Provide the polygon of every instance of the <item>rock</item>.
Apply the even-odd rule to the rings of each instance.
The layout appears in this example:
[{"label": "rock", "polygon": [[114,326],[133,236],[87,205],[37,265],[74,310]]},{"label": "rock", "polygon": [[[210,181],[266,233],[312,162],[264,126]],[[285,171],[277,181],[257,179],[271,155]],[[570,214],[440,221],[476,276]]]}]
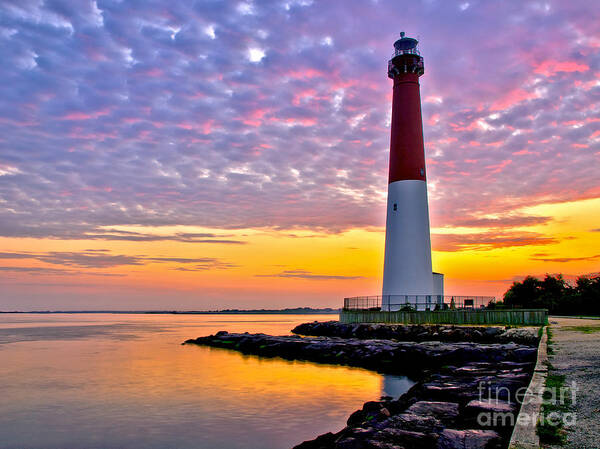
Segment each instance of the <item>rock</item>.
[{"label": "rock", "polygon": [[332,447],[335,443],[336,437],[338,436],[330,432],[319,436],[315,440],[305,441],[299,445],[295,445],[293,449],[324,449]]},{"label": "rock", "polygon": [[[527,386],[535,362],[536,348],[513,341],[502,343],[456,341],[462,339],[491,339],[504,333],[503,328],[494,331],[448,326],[413,326],[372,324],[340,325],[333,322],[315,323],[299,325],[295,330],[308,333],[312,331],[331,335],[311,337],[219,332],[214,335],[186,341],[186,343],[210,346],[266,357],[281,357],[291,360],[311,360],[317,362],[354,365],[376,370],[383,373],[413,375],[422,379],[397,399],[382,397],[380,401],[368,401],[348,418],[347,426],[336,434],[328,433],[299,445],[295,449],[455,449],[494,449],[508,446],[512,424],[504,425],[476,421],[482,413],[513,413],[516,409],[507,400],[514,401],[517,392]],[[497,394],[500,401],[487,400],[489,392]],[[435,332],[439,341],[429,341]],[[423,341],[398,341],[417,338]]]},{"label": "rock", "polygon": [[497,327],[485,327],[483,331],[484,335],[485,335],[490,338],[492,338],[502,334],[503,330]]},{"label": "rock", "polygon": [[350,427],[354,427],[358,426],[365,421],[366,417],[365,411],[364,413],[363,410],[357,410],[350,415],[347,421],[347,426]]},{"label": "rock", "polygon": [[513,342],[533,346],[538,345],[537,329],[531,328],[511,328],[507,329],[497,326],[471,326],[409,325],[375,324],[347,324],[336,321],[319,322],[303,323],[292,330],[293,333],[304,335],[367,339],[389,339],[401,341],[431,341],[440,340],[445,342],[464,341],[487,343]]},{"label": "rock", "polygon": [[363,440],[352,437],[348,437],[339,441],[335,444],[335,448],[338,449],[363,449],[366,447]]},{"label": "rock", "polygon": [[445,429],[441,434],[438,441],[437,449],[496,449],[501,447],[501,441],[500,436],[496,432],[489,430],[463,430]]},{"label": "rock", "polygon": [[426,416],[409,413],[402,413],[391,417],[387,420],[379,424],[376,428],[395,428],[424,433],[431,432],[437,432],[443,429],[442,423],[436,418],[432,416]]},{"label": "rock", "polygon": [[507,328],[503,333],[498,336],[498,342],[513,342],[521,344],[528,344],[533,345],[537,344],[538,340],[537,329],[533,328]]},{"label": "rock", "polygon": [[517,406],[506,401],[491,399],[493,400],[486,399],[482,400],[474,400],[469,402],[466,406],[464,412],[464,419],[474,426],[492,429],[502,432],[510,431],[514,426],[516,422],[517,412]]},{"label": "rock", "polygon": [[456,422],[459,412],[459,407],[458,403],[446,402],[420,401],[415,403],[407,409],[407,413],[425,416],[431,416],[437,419],[446,425],[450,425]]},{"label": "rock", "polygon": [[370,440],[372,441],[365,442],[365,446],[363,446],[363,449],[405,449],[404,447],[396,445],[392,443],[388,443],[374,440]]},{"label": "rock", "polygon": [[413,449],[430,449],[435,448],[437,444],[438,436],[430,433],[425,433],[391,428],[389,429],[385,429],[377,433],[373,437],[373,439],[402,446]]},{"label": "rock", "polygon": [[273,336],[261,334],[240,334],[221,331],[215,335],[189,340],[185,343],[236,349],[244,353],[270,357],[278,356],[291,360],[309,360],[318,362],[353,365],[376,370],[390,374],[423,375],[423,371],[429,369],[439,369],[445,365],[472,362],[499,363],[497,361],[534,362],[536,348],[513,344],[485,344],[457,342],[453,343],[431,342],[401,342],[390,340],[326,337]]},{"label": "rock", "polygon": [[371,412],[380,411],[382,407],[381,402],[375,401],[368,401],[370,402],[366,402],[363,406],[363,411],[366,412]]},{"label": "rock", "polygon": [[516,411],[516,405],[505,401],[493,399],[484,399],[480,400],[473,400],[468,403],[465,408],[465,413],[471,413],[475,414],[481,412],[506,413],[510,413]]},{"label": "rock", "polygon": [[362,428],[358,427],[356,428],[348,429],[344,433],[344,437],[350,437],[359,440],[364,441],[372,438],[376,431],[371,427]]}]

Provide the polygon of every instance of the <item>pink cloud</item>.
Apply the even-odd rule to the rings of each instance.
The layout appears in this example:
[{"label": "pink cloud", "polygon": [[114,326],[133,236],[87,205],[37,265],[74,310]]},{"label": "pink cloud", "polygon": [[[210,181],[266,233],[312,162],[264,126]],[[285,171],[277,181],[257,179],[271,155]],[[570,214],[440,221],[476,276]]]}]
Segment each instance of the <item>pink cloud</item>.
[{"label": "pink cloud", "polygon": [[283,119],[278,118],[274,117],[270,117],[268,121],[274,122],[285,123],[290,125],[313,126],[318,122],[315,118],[307,118],[297,117],[299,118],[290,117]]},{"label": "pink cloud", "polygon": [[242,120],[243,123],[249,126],[257,127],[261,126],[264,116],[270,111],[267,109],[255,109],[248,114],[246,118]]},{"label": "pink cloud", "polygon": [[524,150],[517,151],[512,153],[512,155],[519,155],[517,156],[526,155],[534,155],[539,156],[540,154],[540,152],[536,151],[530,151],[526,149],[522,149]]},{"label": "pink cloud", "polygon": [[302,70],[293,70],[288,72],[283,75],[286,77],[297,79],[310,79],[318,77],[322,77],[326,78],[329,75],[324,72],[316,69],[310,68]]},{"label": "pink cloud", "polygon": [[142,119],[137,117],[127,117],[122,119],[122,122],[128,124],[133,124],[142,121]]},{"label": "pink cloud", "polygon": [[547,76],[551,76],[557,73],[562,72],[584,72],[589,70],[589,66],[583,63],[579,63],[575,61],[568,61],[546,60],[536,66],[534,72],[540,74]]},{"label": "pink cloud", "polygon": [[106,108],[101,110],[90,112],[75,111],[66,114],[61,117],[62,120],[71,120],[75,121],[88,120],[95,119],[99,117],[108,115],[110,113],[110,109]]},{"label": "pink cloud", "polygon": [[538,98],[538,94],[534,92],[529,92],[521,88],[517,88],[512,90],[505,95],[501,97],[492,104],[490,109],[493,111],[507,109],[517,104],[527,100]]},{"label": "pink cloud", "polygon": [[469,251],[484,251],[502,248],[524,246],[537,246],[553,244],[559,242],[557,239],[533,232],[495,232],[489,232],[469,234],[432,234],[432,248],[436,251],[450,252]]},{"label": "pink cloud", "polygon": [[434,113],[436,114],[432,114],[430,118],[428,119],[427,123],[432,126],[436,125],[437,123],[440,119],[440,114],[438,113]]},{"label": "pink cloud", "polygon": [[207,135],[211,133],[214,126],[215,120],[211,119],[202,123],[195,123],[187,121],[182,122],[175,125],[176,127],[187,130],[191,131],[192,130],[199,130],[202,134]]}]

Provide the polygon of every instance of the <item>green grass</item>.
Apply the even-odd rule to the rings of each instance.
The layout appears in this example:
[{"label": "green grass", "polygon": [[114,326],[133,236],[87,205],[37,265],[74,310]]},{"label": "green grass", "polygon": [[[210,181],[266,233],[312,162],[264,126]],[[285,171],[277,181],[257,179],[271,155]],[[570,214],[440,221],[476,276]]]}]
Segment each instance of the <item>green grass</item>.
[{"label": "green grass", "polygon": [[553,337],[553,333],[549,325],[547,328],[547,338],[548,336],[547,343],[547,352],[549,356],[553,355],[554,354],[553,343],[554,345]]},{"label": "green grass", "polygon": [[[556,413],[561,417],[570,410],[571,404],[571,394],[567,387],[565,387],[565,376],[554,373],[555,369],[551,362],[547,360],[548,374],[545,384],[545,388],[541,410],[540,419],[537,426],[537,431],[541,444],[551,444],[564,445],[566,442],[566,432],[563,427],[562,418],[557,426],[547,421],[548,414]],[[553,343],[553,334],[549,326],[547,332],[548,339],[547,346],[548,355],[554,354]]]},{"label": "green grass", "polygon": [[563,329],[570,331],[574,331],[581,332],[586,334],[590,334],[600,332],[600,326],[570,326]]},{"label": "green grass", "polygon": [[546,381],[546,389],[543,396],[544,401],[541,410],[541,419],[537,427],[537,432],[540,438],[540,442],[544,444],[556,444],[563,445],[566,441],[566,432],[561,421],[556,426],[544,418],[553,413],[557,413],[561,417],[570,410],[571,402],[571,398],[570,393],[565,386],[565,375],[549,374]]}]

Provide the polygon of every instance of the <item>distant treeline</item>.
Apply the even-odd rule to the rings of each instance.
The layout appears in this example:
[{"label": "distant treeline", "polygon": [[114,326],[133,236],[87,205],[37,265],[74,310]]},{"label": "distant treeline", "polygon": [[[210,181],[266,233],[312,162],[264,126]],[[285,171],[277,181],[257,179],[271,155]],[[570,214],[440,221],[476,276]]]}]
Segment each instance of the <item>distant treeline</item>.
[{"label": "distant treeline", "polygon": [[339,309],[323,308],[297,307],[299,308],[273,309],[227,309],[219,310],[197,311],[169,311],[157,312],[151,311],[145,313],[159,313],[182,314],[328,314],[339,313]]},{"label": "distant treeline", "polygon": [[554,276],[548,274],[541,280],[532,276],[528,276],[520,282],[514,282],[504,295],[504,301],[496,303],[495,307],[542,308],[548,309],[550,314],[561,315],[587,315],[600,316],[600,274],[580,276],[573,285],[566,281],[561,274]]},{"label": "distant treeline", "polygon": [[167,310],[157,311],[114,311],[108,310],[104,311],[93,310],[87,311],[83,310],[67,311],[0,311],[0,313],[22,313],[45,314],[65,314],[98,313],[121,314],[334,314],[339,313],[339,309],[324,308],[297,307],[299,308],[273,309],[232,309],[216,310],[194,311],[171,311]]}]

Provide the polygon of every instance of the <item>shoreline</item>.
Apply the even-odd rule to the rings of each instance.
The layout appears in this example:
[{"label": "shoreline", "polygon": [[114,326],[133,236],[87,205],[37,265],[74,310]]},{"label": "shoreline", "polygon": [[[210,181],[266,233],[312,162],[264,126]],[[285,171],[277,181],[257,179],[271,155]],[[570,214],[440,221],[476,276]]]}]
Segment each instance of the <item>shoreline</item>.
[{"label": "shoreline", "polygon": [[[262,334],[237,334],[221,331],[214,335],[188,340],[181,344],[193,344],[238,351],[246,354],[339,365],[358,366],[386,374],[400,374],[416,380],[416,384],[398,398],[385,397],[378,401],[369,401],[348,417],[347,426],[335,433],[329,432],[297,445],[294,449],[330,449],[391,448],[454,449],[466,447],[484,449],[500,449],[508,446],[520,404],[534,370],[537,346],[512,343],[485,343],[446,341],[400,341],[385,339],[345,337],[301,337],[297,335],[279,337]],[[381,326],[371,326],[373,331],[381,332]],[[449,332],[440,338],[450,337]]]},{"label": "shoreline", "polygon": [[214,311],[154,311],[150,310],[130,311],[97,310],[85,311],[59,311],[0,311],[0,315],[3,314],[154,314],[177,315],[322,315],[329,314],[334,315],[339,314],[339,309],[329,309],[331,308],[321,309],[300,308],[298,309],[286,309],[276,310],[261,309],[253,310],[240,310],[230,309]]}]

